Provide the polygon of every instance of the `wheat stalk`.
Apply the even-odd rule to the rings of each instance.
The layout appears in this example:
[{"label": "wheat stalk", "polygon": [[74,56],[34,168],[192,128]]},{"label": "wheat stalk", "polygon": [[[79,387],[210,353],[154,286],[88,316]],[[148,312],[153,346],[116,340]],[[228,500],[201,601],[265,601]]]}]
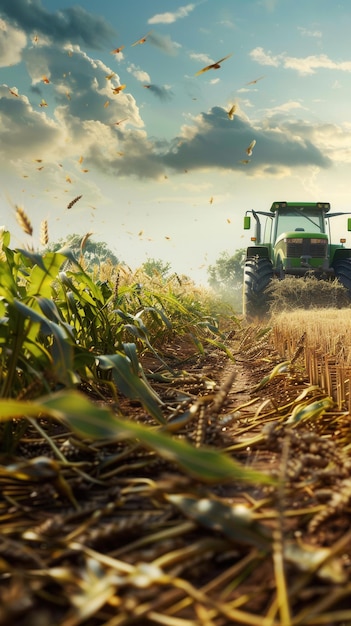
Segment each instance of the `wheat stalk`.
[{"label": "wheat stalk", "polygon": [[16,219],[19,225],[26,234],[32,235],[33,231],[33,228],[31,223],[26,213],[23,208],[17,205],[15,206],[16,210]]},{"label": "wheat stalk", "polygon": [[79,195],[77,196],[71,201],[69,203],[67,206],[67,209],[73,208],[71,207],[82,198],[82,195]]},{"label": "wheat stalk", "polygon": [[81,241],[80,246],[81,253],[82,253],[88,239],[93,233],[91,232],[89,232],[85,234]]},{"label": "wheat stalk", "polygon": [[43,220],[41,223],[40,228],[40,242],[42,246],[46,246],[47,245],[49,241],[48,224],[47,220]]}]

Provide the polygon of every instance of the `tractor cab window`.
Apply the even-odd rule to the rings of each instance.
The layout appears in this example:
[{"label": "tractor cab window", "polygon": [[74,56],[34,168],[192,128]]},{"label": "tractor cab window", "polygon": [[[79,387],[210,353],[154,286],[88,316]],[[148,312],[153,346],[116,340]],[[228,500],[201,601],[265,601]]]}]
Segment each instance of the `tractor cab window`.
[{"label": "tractor cab window", "polygon": [[268,218],[267,216],[264,226],[263,242],[267,242],[265,243],[271,242],[272,232],[273,220],[271,216],[269,216]]},{"label": "tractor cab window", "polygon": [[323,233],[325,232],[323,215],[318,211],[309,210],[311,211],[297,209],[290,209],[286,211],[282,211],[277,214],[276,235],[276,239],[281,233],[288,232],[300,232]]}]

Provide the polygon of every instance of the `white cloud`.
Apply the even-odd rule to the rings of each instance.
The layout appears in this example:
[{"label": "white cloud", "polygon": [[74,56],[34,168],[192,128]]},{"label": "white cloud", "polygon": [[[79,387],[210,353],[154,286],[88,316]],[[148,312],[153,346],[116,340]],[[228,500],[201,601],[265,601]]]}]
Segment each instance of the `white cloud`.
[{"label": "white cloud", "polygon": [[138,81],[143,82],[148,82],[148,84],[151,80],[150,76],[146,71],[142,70],[133,64],[130,64],[127,68],[127,72],[132,74]]},{"label": "white cloud", "polygon": [[205,53],[190,53],[189,56],[192,59],[200,62],[204,64],[210,64],[214,62],[214,60]]},{"label": "white cloud", "polygon": [[19,63],[22,59],[22,52],[27,43],[27,38],[24,32],[18,28],[14,28],[9,24],[0,18],[0,67],[5,67]]},{"label": "white cloud", "polygon": [[161,23],[168,24],[173,23],[179,19],[186,17],[190,13],[195,9],[196,4],[189,4],[180,8],[173,12],[168,12],[157,14],[147,20],[149,24],[154,24]]},{"label": "white cloud", "polygon": [[293,110],[300,109],[305,109],[300,102],[290,100],[270,109],[266,112],[267,117],[281,113],[287,113]]},{"label": "white cloud", "polygon": [[262,47],[257,47],[250,52],[250,57],[261,65],[265,65],[277,67],[280,65],[282,55],[274,55],[269,51],[265,52]]},{"label": "white cloud", "polygon": [[321,38],[322,36],[322,32],[318,30],[310,30],[303,27],[298,27],[298,29],[302,36],[310,37],[315,38]]},{"label": "white cloud", "polygon": [[332,61],[325,53],[320,55],[312,55],[304,58],[292,57],[288,57],[284,58],[283,63],[284,67],[288,69],[293,69],[302,75],[314,74],[317,69],[328,69],[351,72],[351,61],[338,62]]},{"label": "white cloud", "polygon": [[250,52],[250,57],[255,61],[261,65],[268,65],[276,67],[282,66],[287,69],[292,69],[296,71],[301,75],[310,75],[315,73],[319,69],[329,69],[347,72],[351,72],[351,61],[342,61],[338,62],[331,60],[326,54],[314,55],[310,55],[306,57],[294,57],[288,56],[284,53],[277,55],[272,55],[271,51],[265,52],[262,47],[257,47]]}]

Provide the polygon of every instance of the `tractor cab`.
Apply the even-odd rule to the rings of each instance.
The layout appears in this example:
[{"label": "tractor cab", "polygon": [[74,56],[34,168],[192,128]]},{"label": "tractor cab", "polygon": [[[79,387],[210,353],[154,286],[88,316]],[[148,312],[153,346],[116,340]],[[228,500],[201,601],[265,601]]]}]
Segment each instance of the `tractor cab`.
[{"label": "tractor cab", "polygon": [[[251,225],[251,215],[255,222],[255,234],[251,238],[252,245],[247,248],[244,279],[244,309],[247,308],[250,298],[256,301],[258,292],[263,292],[274,275],[281,279],[288,275],[303,276],[310,272],[320,277],[338,277],[351,291],[351,249],[345,247],[346,239],[340,237],[340,243],[335,244],[331,243],[330,234],[330,222],[331,218],[342,215],[350,215],[350,213],[330,213],[330,203],[326,202],[313,203],[309,202],[291,202],[279,201],[272,204],[269,212],[251,210],[246,212],[244,219],[244,229],[249,229]],[[351,217],[347,221],[347,230],[351,232]]]}]

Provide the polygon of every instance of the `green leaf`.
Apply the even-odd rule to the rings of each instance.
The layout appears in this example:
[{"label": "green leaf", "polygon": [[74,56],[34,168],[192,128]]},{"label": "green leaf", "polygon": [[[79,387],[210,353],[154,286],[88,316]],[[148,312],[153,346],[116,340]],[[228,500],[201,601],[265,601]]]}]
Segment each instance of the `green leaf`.
[{"label": "green leaf", "polygon": [[121,393],[132,399],[139,400],[142,405],[149,413],[153,417],[160,423],[165,424],[166,420],[163,416],[160,406],[163,403],[150,386],[135,373],[132,363],[128,357],[122,354],[117,354],[111,355],[106,355],[98,356],[97,359],[100,369],[112,370],[112,375],[117,386]]},{"label": "green leaf", "polygon": [[64,256],[54,252],[49,252],[44,255],[35,254],[25,250],[21,250],[21,254],[29,259],[33,263],[33,267],[30,273],[29,282],[26,295],[29,297],[38,295],[44,297],[51,297],[51,287],[52,283],[57,277],[62,264],[67,260]]},{"label": "green leaf", "polygon": [[[70,385],[72,380],[73,372],[73,347],[68,338],[68,334],[66,329],[53,322],[34,309],[15,299],[14,304],[17,310],[22,314],[24,318],[29,319],[36,324],[40,324],[42,333],[48,335],[52,335],[54,339],[52,347],[52,368],[57,379],[61,382]],[[34,344],[35,340],[27,335],[27,338],[31,338]],[[35,330],[35,335],[38,333]]]},{"label": "green leaf", "polygon": [[84,438],[119,440],[137,440],[141,445],[153,450],[163,458],[176,464],[192,477],[207,483],[220,483],[239,480],[257,483],[274,484],[273,479],[264,474],[242,466],[224,453],[210,448],[195,448],[187,442],[174,439],[169,435],[148,426],[131,421],[118,418],[108,409],[94,405],[82,394],[74,390],[70,390],[51,395],[36,402],[28,402],[11,399],[0,399],[0,421],[27,416],[40,417],[44,415],[64,421],[77,433]]}]

